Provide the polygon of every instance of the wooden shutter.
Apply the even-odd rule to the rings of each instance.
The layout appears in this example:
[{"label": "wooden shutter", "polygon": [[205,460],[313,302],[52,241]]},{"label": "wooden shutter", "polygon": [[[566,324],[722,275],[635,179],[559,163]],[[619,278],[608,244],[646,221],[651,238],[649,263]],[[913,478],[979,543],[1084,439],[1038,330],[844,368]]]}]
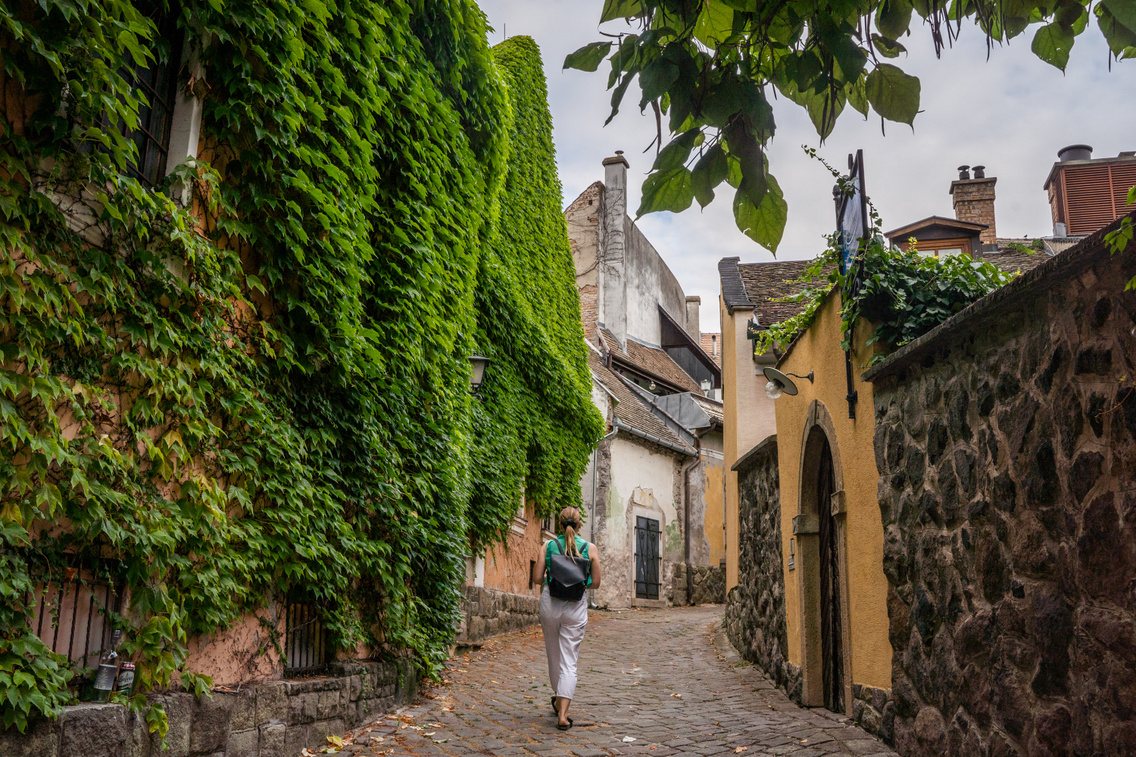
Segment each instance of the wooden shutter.
[{"label": "wooden shutter", "polygon": [[1136,184],[1136,161],[1124,163],[1069,167],[1062,172],[1061,182],[1063,190],[1067,230],[1070,235],[1088,235],[1135,209],[1136,205],[1127,205],[1127,194],[1130,188]]}]

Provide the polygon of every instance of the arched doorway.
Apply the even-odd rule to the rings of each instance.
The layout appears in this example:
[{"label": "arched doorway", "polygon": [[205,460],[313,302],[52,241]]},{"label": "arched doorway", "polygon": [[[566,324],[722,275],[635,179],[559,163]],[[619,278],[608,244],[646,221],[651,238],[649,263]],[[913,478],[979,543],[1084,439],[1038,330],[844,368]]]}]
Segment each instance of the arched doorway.
[{"label": "arched doorway", "polygon": [[[838,545],[838,528],[831,507],[818,507],[820,622],[822,678],[824,707],[835,712],[844,713],[844,699],[841,591],[840,551]],[[818,467],[816,488],[818,505],[830,502],[835,491],[831,449],[828,440],[823,439],[820,463]]]},{"label": "arched doorway", "polygon": [[835,433],[828,412],[821,403],[814,401],[810,406],[801,453],[799,514],[794,520],[794,535],[797,540],[797,564],[802,652],[803,699],[806,705],[823,707],[842,714],[850,714],[851,696],[851,664],[848,648],[847,586],[842,479]]}]

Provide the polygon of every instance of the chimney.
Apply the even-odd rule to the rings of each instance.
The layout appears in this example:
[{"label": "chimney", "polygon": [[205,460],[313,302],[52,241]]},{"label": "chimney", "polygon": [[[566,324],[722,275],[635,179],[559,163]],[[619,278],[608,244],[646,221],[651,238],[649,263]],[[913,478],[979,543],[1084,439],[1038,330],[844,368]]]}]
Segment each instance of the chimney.
[{"label": "chimney", "polygon": [[622,151],[616,151],[615,156],[604,159],[605,175],[605,197],[603,219],[603,239],[600,253],[602,289],[600,307],[600,319],[608,330],[614,335],[621,349],[626,350],[627,330],[627,296],[625,260],[626,178],[629,165]]},{"label": "chimney", "polygon": [[700,296],[687,296],[685,301],[686,303],[686,329],[688,333],[695,341],[700,343],[701,337],[700,331],[699,310],[701,302]]},{"label": "chimney", "polygon": [[[949,192],[952,196],[955,215],[958,220],[982,224],[988,227],[980,233],[980,239],[983,244],[995,244],[997,237],[995,219],[995,189],[996,177],[985,177],[985,166],[959,166],[959,179],[952,182]],[[970,175],[972,169],[974,177]]]}]

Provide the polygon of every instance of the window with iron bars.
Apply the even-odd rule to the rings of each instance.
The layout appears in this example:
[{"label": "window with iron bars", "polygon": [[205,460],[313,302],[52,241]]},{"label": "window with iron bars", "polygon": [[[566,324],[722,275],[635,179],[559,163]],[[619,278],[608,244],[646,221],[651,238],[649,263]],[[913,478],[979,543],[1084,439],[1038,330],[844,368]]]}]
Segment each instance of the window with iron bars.
[{"label": "window with iron bars", "polygon": [[296,677],[324,673],[332,659],[332,650],[329,643],[327,632],[323,625],[322,610],[312,602],[289,600],[286,605],[286,621],[284,647],[285,655],[285,677]]},{"label": "window with iron bars", "polygon": [[111,639],[113,628],[107,613],[116,614],[121,610],[121,592],[122,582],[118,575],[118,563],[111,560],[88,560],[60,569],[58,574],[36,584],[30,599],[34,612],[31,623],[31,630],[56,653],[66,657],[75,669],[96,669]]},{"label": "window with iron bars", "polygon": [[180,65],[183,33],[177,28],[178,7],[174,3],[167,13],[159,14],[157,8],[148,14],[157,24],[157,34],[151,45],[153,59],[141,65],[135,64],[123,73],[134,85],[136,91],[145,101],[139,105],[139,124],[137,129],[130,130],[128,136],[135,144],[137,151],[136,161],[129,169],[129,174],[147,186],[152,186],[164,178],[168,155],[175,99],[177,94],[177,76]]}]

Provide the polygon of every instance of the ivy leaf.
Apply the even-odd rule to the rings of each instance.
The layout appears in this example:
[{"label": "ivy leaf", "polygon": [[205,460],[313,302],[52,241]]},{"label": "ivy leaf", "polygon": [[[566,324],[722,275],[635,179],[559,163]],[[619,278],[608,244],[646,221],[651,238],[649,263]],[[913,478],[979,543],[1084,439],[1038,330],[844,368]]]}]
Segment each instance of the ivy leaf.
[{"label": "ivy leaf", "polygon": [[637,218],[649,213],[660,211],[682,212],[692,205],[693,195],[690,170],[683,167],[664,172],[655,172],[648,176],[643,185],[641,203],[637,213]]},{"label": "ivy leaf", "polygon": [[694,35],[696,39],[709,47],[713,48],[730,37],[733,31],[734,10],[719,0],[706,0],[694,28]]},{"label": "ivy leaf", "polygon": [[919,109],[920,85],[918,78],[906,74],[896,66],[881,63],[866,77],[866,92],[868,101],[876,112],[886,119],[911,125]]},{"label": "ivy leaf", "polygon": [[600,23],[602,23],[623,18],[632,18],[642,13],[643,11],[641,0],[605,0],[604,6],[601,15]]},{"label": "ivy leaf", "polygon": [[755,206],[744,188],[739,188],[735,195],[734,204],[735,220],[739,229],[753,240],[775,253],[783,234],[787,218],[787,206],[776,180],[771,176],[767,176],[768,189],[759,205]]},{"label": "ivy leaf", "polygon": [[1038,30],[1032,42],[1031,49],[1040,59],[1054,66],[1064,72],[1068,63],[1070,52],[1074,42],[1073,32],[1054,21]]},{"label": "ivy leaf", "polygon": [[590,72],[595,72],[610,50],[612,42],[595,42],[584,46],[565,57],[563,69],[575,69]]},{"label": "ivy leaf", "polygon": [[714,199],[714,188],[727,178],[729,171],[729,164],[728,157],[719,142],[705,151],[692,170],[692,186],[695,198],[703,209]]}]

